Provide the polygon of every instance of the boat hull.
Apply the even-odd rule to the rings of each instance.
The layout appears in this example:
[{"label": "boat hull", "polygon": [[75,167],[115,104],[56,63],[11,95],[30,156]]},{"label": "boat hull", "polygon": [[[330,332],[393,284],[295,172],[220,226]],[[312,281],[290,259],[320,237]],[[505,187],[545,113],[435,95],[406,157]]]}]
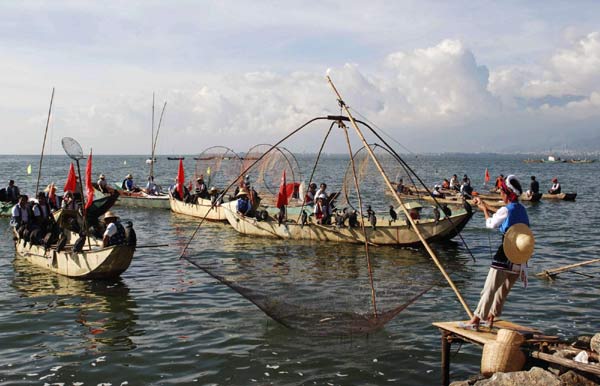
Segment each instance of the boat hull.
[{"label": "boat hull", "polygon": [[[153,196],[140,192],[130,193],[119,190],[119,196],[114,206],[158,209],[168,209],[170,208],[168,195]],[[97,190],[94,193],[100,196],[105,194]]]},{"label": "boat hull", "polygon": [[571,201],[575,201],[575,199],[577,195],[577,193],[562,193],[558,194],[543,194],[542,198],[545,200],[556,200]]},{"label": "boat hull", "polygon": [[67,246],[64,250],[59,252],[52,248],[45,250],[43,246],[24,243],[24,240],[18,239],[15,242],[16,257],[25,259],[32,264],[52,272],[72,278],[87,279],[107,279],[116,278],[129,267],[134,255],[134,247],[122,245],[89,250],[87,242],[82,252],[74,253],[71,247]]},{"label": "boat hull", "polygon": [[210,200],[198,198],[197,202],[196,204],[183,202],[184,201],[177,200],[170,196],[169,201],[170,207],[172,212],[189,216],[200,218],[206,218],[206,220],[215,221],[227,221],[224,210],[221,206],[216,206],[211,209],[212,204]]},{"label": "boat hull", "polygon": [[[258,221],[254,218],[241,216],[235,210],[234,204],[228,203],[222,206],[228,221],[236,231],[245,235],[298,240],[306,240],[340,242],[347,243],[364,243],[365,240],[361,228],[339,227],[332,225],[322,225],[310,222],[302,226],[294,221],[290,221],[280,224],[274,220]],[[416,232],[402,220],[391,224],[385,219],[374,229],[365,223],[365,229],[368,242],[375,245],[386,245],[406,247],[420,245],[421,242]],[[466,224],[472,216],[471,211],[461,211],[461,213],[453,215],[449,219],[444,217],[437,222],[433,220],[417,220],[420,231],[427,241],[431,242],[448,240],[456,235]]]}]

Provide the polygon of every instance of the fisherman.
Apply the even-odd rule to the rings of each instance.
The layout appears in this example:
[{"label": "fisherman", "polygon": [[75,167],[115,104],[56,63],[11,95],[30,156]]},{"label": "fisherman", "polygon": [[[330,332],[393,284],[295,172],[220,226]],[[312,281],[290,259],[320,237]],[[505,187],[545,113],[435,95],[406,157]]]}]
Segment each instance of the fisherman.
[{"label": "fisherman", "polygon": [[73,194],[71,191],[67,191],[63,196],[63,200],[61,206],[62,209],[71,210],[75,210],[79,209],[79,206],[75,199]]},{"label": "fisherman", "polygon": [[175,183],[169,187],[169,191],[172,197],[177,200],[186,202],[189,197],[189,191],[187,187],[183,184],[181,185],[183,189],[183,193],[179,191],[179,185],[178,180],[179,179],[175,178]]},{"label": "fisherman", "polygon": [[561,192],[561,186],[559,182],[558,181],[557,177],[555,177],[552,179],[552,183],[553,183],[551,187],[548,191],[549,194],[560,194]]},{"label": "fisherman", "polygon": [[58,210],[60,207],[60,202],[59,198],[56,194],[56,187],[54,183],[50,183],[44,190],[44,191],[46,195],[46,199],[52,210]]},{"label": "fisherman", "polygon": [[405,193],[405,187],[403,183],[403,179],[401,178],[400,177],[399,181],[396,186],[396,191],[398,194],[402,194]]},{"label": "fisherman", "polygon": [[448,179],[444,178],[441,186],[443,190],[444,189],[446,190],[450,189],[450,183]]},{"label": "fisherman", "polygon": [[208,191],[208,192],[211,202],[212,205],[220,205],[223,201],[222,195],[220,195],[218,189],[214,186],[212,186]]},{"label": "fisherman", "polygon": [[153,176],[149,176],[145,191],[148,195],[157,196],[160,194],[160,190],[158,186],[158,185],[155,184]]},{"label": "fisherman", "polygon": [[309,188],[305,196],[305,204],[308,205],[314,204],[316,195],[317,187],[316,183],[312,182],[309,184]]},{"label": "fisherman", "polygon": [[327,188],[327,184],[323,183],[321,183],[319,188],[315,194],[317,198],[321,195],[324,195],[325,197],[326,200],[327,198],[327,194],[326,190]]},{"label": "fisherman", "polygon": [[317,224],[327,224],[330,216],[325,194],[321,193],[321,194],[317,195],[317,200],[314,207],[314,213]]},{"label": "fisherman", "polygon": [[240,189],[236,196],[237,200],[237,204],[236,207],[237,213],[238,213],[243,216],[250,216],[252,211],[252,206],[248,198],[248,193],[243,189],[244,188]]},{"label": "fisherman", "polygon": [[14,180],[11,179],[6,189],[7,199],[11,203],[15,204],[19,201],[20,195],[20,189],[15,184]]},{"label": "fisherman", "polygon": [[473,193],[473,189],[470,182],[470,179],[469,179],[466,174],[464,178],[463,177],[463,182],[460,188],[460,192],[463,196],[467,198],[471,198]]},{"label": "fisherman", "polygon": [[444,198],[445,196],[440,190],[441,186],[438,184],[436,184],[431,194],[432,194],[433,197],[438,198]]},{"label": "fisherman", "polygon": [[103,219],[106,226],[106,229],[103,235],[103,248],[116,245],[120,245],[124,244],[126,240],[126,236],[125,229],[119,220],[118,216],[110,211],[107,211],[105,214]]},{"label": "fisherman", "polygon": [[532,196],[535,194],[539,194],[539,182],[537,181],[535,176],[531,176],[530,188],[529,189],[527,192],[527,196],[531,197]]},{"label": "fisherman", "polygon": [[495,185],[495,190],[499,192],[504,181],[504,177],[503,174],[501,174],[496,178]]},{"label": "fisherman", "polygon": [[33,217],[34,223],[40,227],[44,232],[48,227],[49,223],[51,223],[53,219],[52,213],[52,209],[47,201],[46,196],[43,192],[38,192],[37,198],[38,202],[33,205]]},{"label": "fisherman", "polygon": [[456,174],[453,174],[450,180],[450,188],[455,190],[458,191],[460,190],[460,185],[458,181],[458,178]]},{"label": "fisherman", "polygon": [[136,186],[133,180],[132,174],[128,174],[122,183],[122,189],[127,191],[130,192],[139,192],[140,188]]},{"label": "fisherman", "polygon": [[526,208],[517,200],[522,193],[521,185],[514,175],[509,175],[500,187],[500,193],[502,200],[506,205],[491,216],[489,209],[483,201],[476,199],[476,204],[485,216],[486,228],[498,228],[503,236],[503,241],[494,256],[486,280],[479,303],[470,321],[462,327],[477,329],[483,319],[491,329],[494,319],[500,316],[506,297],[520,275],[525,282],[527,276],[523,270],[524,264],[533,252],[533,238],[522,238],[513,245],[522,252],[530,250],[529,256],[520,256],[527,257],[518,264],[513,262],[506,256],[514,252],[514,247],[506,243],[513,238],[508,235],[514,231],[510,227],[518,226],[513,229],[520,229],[525,225],[528,231],[529,221]]},{"label": "fisherman", "polygon": [[464,174],[463,179],[463,185],[465,184],[469,186],[471,186],[471,181],[467,174]]},{"label": "fisherman", "polygon": [[110,193],[110,188],[107,182],[104,174],[100,174],[97,182],[98,188],[102,193]]},{"label": "fisherman", "polygon": [[11,219],[10,224],[15,227],[18,233],[20,229],[28,229],[32,219],[31,209],[29,204],[27,195],[20,195],[18,201],[14,206],[12,210],[12,215]]},{"label": "fisherman", "polygon": [[195,192],[196,196],[202,198],[202,199],[206,199],[209,197],[208,188],[204,181],[203,175],[201,174],[197,179],[195,185]]}]

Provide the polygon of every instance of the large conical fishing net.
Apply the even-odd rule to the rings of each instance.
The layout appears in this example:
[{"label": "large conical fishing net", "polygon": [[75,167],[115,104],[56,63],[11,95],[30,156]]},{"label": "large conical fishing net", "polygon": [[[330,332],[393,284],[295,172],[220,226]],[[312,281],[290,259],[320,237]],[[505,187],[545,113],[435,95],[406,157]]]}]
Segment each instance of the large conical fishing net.
[{"label": "large conical fishing net", "polygon": [[261,192],[265,195],[276,195],[279,189],[283,173],[285,170],[287,183],[302,183],[302,176],[300,167],[296,158],[290,151],[283,147],[274,147],[265,143],[251,147],[243,158],[244,169],[250,168],[246,173],[251,184],[257,192]]},{"label": "large conical fishing net", "polygon": [[[194,265],[246,298],[278,323],[308,335],[324,335],[345,336],[371,333],[381,328],[428,290],[439,276],[423,254],[417,251],[383,248],[374,254],[376,262],[374,269],[378,311],[377,318],[373,314],[370,285],[364,259],[364,251],[360,245],[332,244],[314,244],[302,242],[287,243],[266,239],[231,236],[221,248],[213,250],[209,248],[198,254],[191,254],[185,258]],[[414,280],[417,275],[420,279]]]},{"label": "large conical fishing net", "polygon": [[194,158],[196,162],[195,167],[195,173],[194,178],[196,179],[202,176],[206,185],[209,187],[213,186],[220,190],[225,187],[240,174],[242,166],[242,160],[239,155],[229,148],[221,146],[213,146],[205,150]]},{"label": "large conical fishing net", "polygon": [[[428,291],[439,279],[439,272],[423,251],[370,246],[369,242],[362,244],[353,244],[240,236],[230,229],[218,247],[205,243],[195,251],[189,240],[181,257],[246,298],[274,320],[285,326],[310,335],[349,335],[370,333],[382,327]],[[341,170],[336,165],[324,173],[316,173],[322,152],[334,125],[344,129],[348,118],[335,116],[314,118],[287,136],[288,138],[313,121],[328,120],[328,131],[323,132],[323,144],[314,159],[303,159],[310,181],[317,178],[342,181],[342,204],[351,206],[365,215],[367,205],[380,210],[397,203],[381,174],[367,158],[366,147],[352,155],[353,165]],[[264,196],[268,194],[275,195],[279,188],[282,174],[285,169],[287,181],[301,181],[297,159],[278,145],[258,145],[250,149],[244,157],[243,176],[248,175],[248,183]],[[396,153],[383,151],[374,145],[370,146],[380,159],[383,172],[392,180],[404,179],[406,165]],[[318,232],[324,225],[310,221],[311,232]],[[364,237],[365,230],[359,226],[354,228],[357,233],[355,241]],[[272,221],[268,218],[247,220],[238,218],[237,221],[253,222]],[[358,180],[362,205],[358,201],[355,180]],[[283,221],[272,225],[286,228],[290,224]],[[300,203],[302,209],[313,210]],[[337,190],[338,182],[329,191]],[[343,141],[350,143],[347,136]],[[288,212],[293,209],[290,203]]]}]

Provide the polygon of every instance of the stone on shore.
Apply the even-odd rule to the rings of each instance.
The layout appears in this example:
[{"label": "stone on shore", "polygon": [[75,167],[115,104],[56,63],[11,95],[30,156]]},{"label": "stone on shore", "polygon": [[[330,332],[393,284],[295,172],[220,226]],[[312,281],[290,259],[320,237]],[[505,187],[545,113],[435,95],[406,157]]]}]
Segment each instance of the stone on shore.
[{"label": "stone on shore", "polygon": [[591,338],[590,343],[590,348],[597,353],[600,354],[600,333],[597,333]]}]

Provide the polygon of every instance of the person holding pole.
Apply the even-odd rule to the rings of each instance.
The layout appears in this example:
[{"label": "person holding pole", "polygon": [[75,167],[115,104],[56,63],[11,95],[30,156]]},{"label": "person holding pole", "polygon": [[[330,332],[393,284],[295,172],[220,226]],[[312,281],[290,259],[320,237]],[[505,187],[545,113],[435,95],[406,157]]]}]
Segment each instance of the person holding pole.
[{"label": "person holding pole", "polygon": [[490,212],[485,203],[477,198],[475,202],[484,214],[487,228],[498,228],[503,235],[502,242],[493,258],[481,295],[479,303],[472,317],[467,324],[462,324],[461,327],[473,329],[478,329],[483,319],[491,329],[494,319],[500,316],[508,294],[517,279],[521,277],[526,286],[526,273],[524,269],[527,261],[533,253],[534,239],[529,227],[529,220],[525,207],[517,201],[522,192],[521,186],[515,175],[509,175],[500,185],[500,194],[503,201],[506,205],[490,216]]}]

